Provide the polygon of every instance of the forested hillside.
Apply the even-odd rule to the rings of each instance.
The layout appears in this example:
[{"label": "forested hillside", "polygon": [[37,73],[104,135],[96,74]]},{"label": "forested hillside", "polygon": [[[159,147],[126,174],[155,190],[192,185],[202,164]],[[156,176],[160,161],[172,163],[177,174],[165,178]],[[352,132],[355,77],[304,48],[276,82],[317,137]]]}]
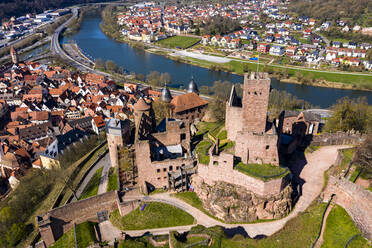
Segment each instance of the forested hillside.
[{"label": "forested hillside", "polygon": [[305,0],[292,0],[289,6],[289,10],[299,15],[303,15],[316,18],[322,20],[336,20],[340,18],[346,19],[350,21],[350,23],[365,26],[372,26],[372,0],[311,0],[313,1]]},{"label": "forested hillside", "polygon": [[104,2],[109,0],[0,0],[0,16],[1,20],[5,20],[12,16],[19,16],[23,15],[27,13],[39,13],[47,9],[55,8],[59,8],[69,6],[76,4],[84,3],[99,2]]}]

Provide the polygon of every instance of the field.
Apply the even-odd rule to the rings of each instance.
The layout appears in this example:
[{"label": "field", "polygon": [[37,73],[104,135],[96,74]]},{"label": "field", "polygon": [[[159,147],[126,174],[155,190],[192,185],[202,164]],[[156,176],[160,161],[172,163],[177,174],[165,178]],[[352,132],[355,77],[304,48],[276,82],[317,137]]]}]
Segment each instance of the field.
[{"label": "field", "polygon": [[192,225],[194,222],[194,218],[189,214],[180,209],[170,205],[162,203],[154,202],[147,203],[142,212],[141,209],[142,205],[125,216],[121,217],[118,210],[114,211],[110,216],[110,219],[113,224],[122,230],[138,230],[147,229],[168,227],[173,226]]},{"label": "field", "polygon": [[199,38],[184,36],[173,36],[159,41],[154,44],[169,48],[178,48],[185,49],[195,44],[201,40]]}]

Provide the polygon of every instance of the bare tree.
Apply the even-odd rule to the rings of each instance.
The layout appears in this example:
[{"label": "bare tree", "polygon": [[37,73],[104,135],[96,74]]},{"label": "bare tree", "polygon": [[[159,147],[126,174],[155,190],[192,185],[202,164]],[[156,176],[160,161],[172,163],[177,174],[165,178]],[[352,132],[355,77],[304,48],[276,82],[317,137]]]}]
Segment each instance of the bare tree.
[{"label": "bare tree", "polygon": [[356,161],[354,161],[360,165],[364,175],[366,175],[370,180],[372,177],[372,134],[368,134],[367,138],[359,145],[356,151]]}]

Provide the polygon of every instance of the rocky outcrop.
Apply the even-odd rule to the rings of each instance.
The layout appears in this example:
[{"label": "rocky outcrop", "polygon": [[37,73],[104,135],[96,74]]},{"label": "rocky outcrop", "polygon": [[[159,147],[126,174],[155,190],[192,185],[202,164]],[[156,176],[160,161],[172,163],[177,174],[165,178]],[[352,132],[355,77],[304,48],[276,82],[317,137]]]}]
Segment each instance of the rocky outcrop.
[{"label": "rocky outcrop", "polygon": [[192,183],[198,196],[201,200],[205,209],[218,218],[222,219],[227,222],[249,222],[261,219],[277,219],[282,218],[289,214],[292,208],[292,188],[290,184],[285,187],[279,194],[265,197],[260,196],[248,190],[244,187],[220,181],[217,182],[211,185],[205,183],[202,178],[201,178],[196,175],[192,177]]}]

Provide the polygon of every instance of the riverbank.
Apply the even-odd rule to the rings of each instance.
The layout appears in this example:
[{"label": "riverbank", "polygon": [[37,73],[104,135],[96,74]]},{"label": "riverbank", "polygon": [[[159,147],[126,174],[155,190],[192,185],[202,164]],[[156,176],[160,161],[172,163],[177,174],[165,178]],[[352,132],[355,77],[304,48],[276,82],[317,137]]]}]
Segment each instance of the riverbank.
[{"label": "riverbank", "polygon": [[[186,52],[186,50],[179,50],[160,47],[153,43],[149,45],[142,42],[134,41],[122,37],[116,23],[115,24],[112,17],[115,13],[114,10],[106,8],[102,13],[102,21],[100,24],[101,31],[107,36],[121,43],[126,43],[136,48],[140,48],[148,52],[166,57],[174,61],[188,64],[204,68],[215,71],[221,71],[243,76],[245,72],[257,70],[257,62],[248,61],[241,59],[230,57],[216,56],[210,55],[210,57],[216,57],[216,59],[208,60],[193,58],[186,56],[174,56],[175,50],[178,53]],[[361,73],[352,73],[332,71],[319,71],[313,69],[290,67],[279,65],[271,65],[260,63],[259,70],[267,72],[273,77],[284,83],[313,86],[318,87],[355,90],[368,91],[372,91],[372,75]],[[216,60],[224,60],[222,59],[231,60],[230,62],[222,63]]]},{"label": "riverbank", "polygon": [[[257,69],[257,64],[253,63],[246,62],[234,60],[228,62],[220,63],[224,61],[222,57],[216,57],[216,61],[211,61],[199,59],[192,57],[185,56],[179,55],[165,51],[161,50],[161,48],[152,48],[148,49],[144,49],[148,52],[155,54],[164,56],[177,62],[184,63],[205,68],[211,70],[218,71],[222,71],[242,76],[245,72],[249,71],[253,71]],[[372,76],[370,76],[370,84],[344,83],[338,82],[328,81],[322,78],[317,78],[312,75],[311,81],[301,81],[297,78],[295,73],[295,69],[287,69],[288,71],[284,73],[278,70],[270,73],[268,67],[275,68],[272,66],[264,65],[260,64],[259,71],[266,71],[272,76],[284,83],[288,83],[302,85],[309,85],[319,87],[329,88],[344,89],[355,90],[372,91]],[[347,77],[351,75],[344,74],[340,74]],[[224,58],[229,59],[228,56]],[[294,70],[291,73],[290,70]],[[282,74],[288,74],[286,76]],[[303,77],[307,77],[304,74]]]}]

